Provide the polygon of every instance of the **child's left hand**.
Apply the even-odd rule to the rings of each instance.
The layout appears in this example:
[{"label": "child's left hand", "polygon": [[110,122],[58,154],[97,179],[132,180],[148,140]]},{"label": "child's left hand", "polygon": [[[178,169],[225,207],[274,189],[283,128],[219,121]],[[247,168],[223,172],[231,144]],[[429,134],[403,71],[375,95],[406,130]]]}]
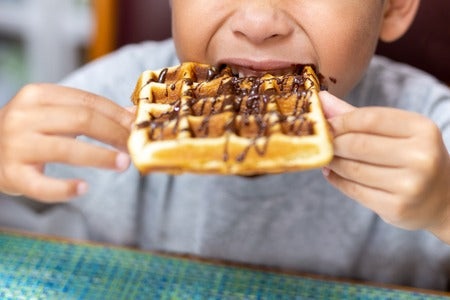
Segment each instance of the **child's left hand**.
[{"label": "child's left hand", "polygon": [[357,108],[350,105],[326,92],[321,92],[320,95],[325,114],[330,122],[334,136],[335,156],[331,163],[323,170],[325,176],[330,183],[348,196],[374,211],[387,222],[399,227],[412,230],[419,229],[429,230],[444,241],[450,244],[450,155],[444,144],[440,130],[430,119],[416,113],[385,107],[371,107]]}]

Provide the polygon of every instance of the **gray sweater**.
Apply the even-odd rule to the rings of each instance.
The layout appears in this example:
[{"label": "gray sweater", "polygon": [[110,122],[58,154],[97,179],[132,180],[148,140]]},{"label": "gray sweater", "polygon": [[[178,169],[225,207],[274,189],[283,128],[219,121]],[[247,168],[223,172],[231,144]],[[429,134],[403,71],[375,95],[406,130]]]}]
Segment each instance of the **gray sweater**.
[{"label": "gray sweater", "polygon": [[[343,195],[328,184],[319,170],[248,178],[233,176],[203,176],[188,174],[176,177],[157,173],[142,178],[134,167],[123,173],[87,168],[77,168],[54,164],[48,166],[47,173],[52,176],[84,178],[91,184],[88,194],[65,204],[49,205],[40,204],[24,198],[0,195],[0,225],[62,236],[135,246],[145,249],[155,249],[193,254],[208,257],[286,268],[301,271],[357,279],[444,290],[448,289],[450,280],[450,247],[426,231],[405,231],[384,223],[376,214]],[[407,66],[398,64],[381,57],[375,57],[363,79],[347,98],[350,103],[357,106],[378,105],[396,107],[421,113],[431,118],[440,126],[448,149],[450,149],[450,90],[425,73]],[[126,47],[77,71],[64,81],[64,85],[80,88],[109,98],[124,106],[130,106],[130,96],[136,80],[142,71],[178,64],[172,40],[158,43],[150,42]]]}]

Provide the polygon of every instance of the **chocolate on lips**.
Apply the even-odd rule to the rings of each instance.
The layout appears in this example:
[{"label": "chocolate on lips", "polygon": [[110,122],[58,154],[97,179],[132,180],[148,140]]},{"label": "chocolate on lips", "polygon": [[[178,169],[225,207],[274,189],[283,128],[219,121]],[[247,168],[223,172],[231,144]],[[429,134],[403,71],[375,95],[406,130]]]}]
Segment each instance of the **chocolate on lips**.
[{"label": "chocolate on lips", "polygon": [[[217,68],[207,65],[186,63],[177,67],[167,68],[155,72],[151,71],[145,73],[141,76],[132,98],[135,103],[139,105],[135,129],[129,141],[130,152],[135,159],[135,163],[143,173],[153,170],[162,170],[174,173],[187,171],[202,173],[246,174],[274,173],[315,167],[318,163],[309,158],[315,155],[327,163],[332,155],[329,134],[319,104],[312,105],[312,95],[316,95],[319,89],[319,83],[310,66],[295,65],[290,74],[275,76],[267,74],[261,76],[239,77],[227,65]],[[304,148],[305,164],[289,165],[295,150],[296,145]],[[178,156],[188,150],[185,160],[170,159],[169,154]],[[161,159],[146,158],[156,154]],[[320,143],[324,143],[323,150],[319,149]],[[303,139],[306,143],[300,142],[302,137],[308,137]]]}]

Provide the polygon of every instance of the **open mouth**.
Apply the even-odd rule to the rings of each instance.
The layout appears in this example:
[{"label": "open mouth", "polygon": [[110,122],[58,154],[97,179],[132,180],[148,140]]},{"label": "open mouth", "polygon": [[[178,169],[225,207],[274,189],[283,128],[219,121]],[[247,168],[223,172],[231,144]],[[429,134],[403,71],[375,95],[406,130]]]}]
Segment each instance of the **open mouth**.
[{"label": "open mouth", "polygon": [[298,74],[302,70],[304,65],[313,65],[311,64],[304,64],[291,62],[273,61],[252,61],[241,59],[231,59],[229,60],[224,60],[220,62],[220,65],[226,65],[230,67],[233,74],[239,77],[253,77],[251,76],[259,77],[268,74],[275,76],[281,76],[289,74]]},{"label": "open mouth", "polygon": [[292,67],[280,69],[255,69],[250,67],[246,67],[235,65],[229,65],[234,75],[236,75],[241,78],[244,77],[249,77],[254,76],[259,77],[268,74],[275,76],[280,76],[288,74],[292,74],[298,72],[298,66],[294,65]]}]

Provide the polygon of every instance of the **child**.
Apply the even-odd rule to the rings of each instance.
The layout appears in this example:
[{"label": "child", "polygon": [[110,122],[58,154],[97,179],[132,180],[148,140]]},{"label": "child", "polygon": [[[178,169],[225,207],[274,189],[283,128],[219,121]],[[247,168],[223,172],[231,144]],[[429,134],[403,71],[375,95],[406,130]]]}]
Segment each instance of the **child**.
[{"label": "child", "polygon": [[[64,81],[63,85],[35,84],[24,87],[0,112],[0,190],[6,194],[1,196],[0,225],[87,239],[137,246],[146,249],[159,249],[343,277],[445,290],[448,286],[450,275],[450,184],[450,91],[433,78],[415,69],[378,57],[372,58],[378,39],[392,41],[402,36],[412,22],[419,4],[419,0],[341,1],[330,0],[308,1],[239,1],[173,0],[172,4],[173,24],[173,40],[130,46],[83,68]],[[321,92],[321,100],[335,136],[335,158],[322,172],[318,170],[257,177],[152,174],[141,178],[125,153],[133,114],[122,107],[130,105],[129,97],[140,72],[175,65],[180,61],[192,61],[214,64],[228,63],[247,75],[268,72],[282,73],[293,63],[315,63],[326,77],[335,77],[338,83],[330,85],[330,93]],[[61,204],[39,204],[24,197],[51,203],[73,199]],[[101,143],[89,143],[83,135]]]}]

